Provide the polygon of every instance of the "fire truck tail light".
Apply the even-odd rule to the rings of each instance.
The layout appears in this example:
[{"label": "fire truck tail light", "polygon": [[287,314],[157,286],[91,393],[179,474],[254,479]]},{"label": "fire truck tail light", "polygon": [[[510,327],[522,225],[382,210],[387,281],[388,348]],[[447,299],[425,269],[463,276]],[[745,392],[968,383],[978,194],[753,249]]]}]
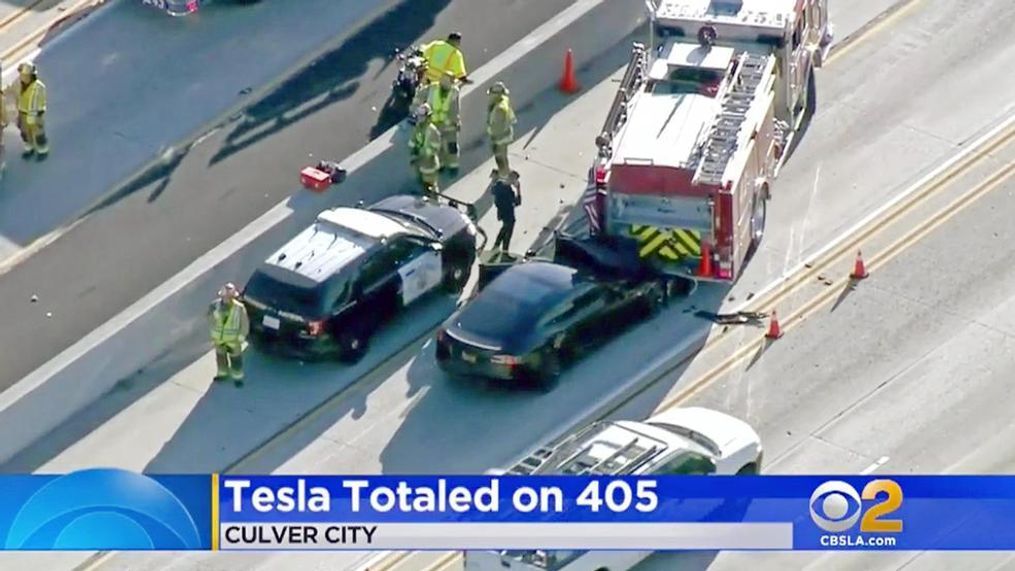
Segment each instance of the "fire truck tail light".
[{"label": "fire truck tail light", "polygon": [[731,261],[720,261],[717,266],[716,273],[716,277],[722,279],[732,279],[733,269]]},{"label": "fire truck tail light", "polygon": [[602,188],[606,187],[606,180],[608,176],[608,169],[604,166],[597,166],[595,169],[595,183],[597,187]]}]

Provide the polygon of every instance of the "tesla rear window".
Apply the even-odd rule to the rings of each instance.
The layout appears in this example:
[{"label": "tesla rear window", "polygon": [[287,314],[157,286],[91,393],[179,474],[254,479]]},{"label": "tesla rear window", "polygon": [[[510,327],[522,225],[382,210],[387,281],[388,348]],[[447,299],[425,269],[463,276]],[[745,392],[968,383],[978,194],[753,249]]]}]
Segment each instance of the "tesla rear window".
[{"label": "tesla rear window", "polygon": [[325,313],[325,294],[323,286],[319,284],[312,288],[301,287],[275,279],[259,271],[252,276],[245,289],[244,295],[266,304],[275,309],[292,313],[306,317],[316,317]]},{"label": "tesla rear window", "polygon": [[567,292],[561,290],[557,287],[527,278],[519,279],[495,279],[480,296],[462,312],[458,321],[463,330],[483,336],[504,340],[533,329],[540,316],[554,306]]}]

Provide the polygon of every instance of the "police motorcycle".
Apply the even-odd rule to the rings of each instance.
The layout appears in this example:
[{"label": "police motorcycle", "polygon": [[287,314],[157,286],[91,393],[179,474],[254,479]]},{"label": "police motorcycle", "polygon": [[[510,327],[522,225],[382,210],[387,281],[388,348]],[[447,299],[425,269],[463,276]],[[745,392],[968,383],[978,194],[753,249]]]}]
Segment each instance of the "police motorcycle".
[{"label": "police motorcycle", "polygon": [[408,117],[410,122],[414,121],[410,109],[418,91],[425,81],[428,63],[420,46],[412,46],[406,50],[395,50],[394,57],[398,63],[398,67],[396,76],[392,83],[391,93],[385,105],[385,110],[392,113],[396,113],[400,118]]}]

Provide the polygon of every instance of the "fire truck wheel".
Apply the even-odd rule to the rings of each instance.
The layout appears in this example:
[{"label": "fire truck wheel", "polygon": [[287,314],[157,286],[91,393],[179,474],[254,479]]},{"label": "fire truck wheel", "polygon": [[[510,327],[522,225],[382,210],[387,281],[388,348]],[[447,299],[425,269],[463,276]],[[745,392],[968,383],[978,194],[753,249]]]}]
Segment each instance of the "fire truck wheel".
[{"label": "fire truck wheel", "polygon": [[752,236],[751,249],[756,250],[760,244],[764,235],[767,216],[767,200],[762,196],[756,195],[753,202],[751,220],[751,230]]},{"label": "fire truck wheel", "polygon": [[677,297],[685,297],[690,295],[695,289],[695,281],[687,278],[675,277],[666,281],[667,298],[671,300]]}]

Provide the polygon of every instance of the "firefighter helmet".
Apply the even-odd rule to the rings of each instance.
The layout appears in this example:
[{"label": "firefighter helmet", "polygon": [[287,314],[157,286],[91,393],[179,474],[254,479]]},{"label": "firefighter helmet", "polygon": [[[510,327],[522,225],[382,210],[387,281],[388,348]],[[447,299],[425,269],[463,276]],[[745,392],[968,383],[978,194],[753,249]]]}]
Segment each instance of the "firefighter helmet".
[{"label": "firefighter helmet", "polygon": [[429,118],[432,113],[432,109],[428,103],[422,103],[416,110],[415,115],[417,120],[422,119]]},{"label": "firefighter helmet", "polygon": [[37,68],[35,64],[31,62],[22,62],[18,67],[18,71],[20,75],[25,76],[37,76]]},{"label": "firefighter helmet", "polygon": [[489,88],[487,93],[490,95],[502,95],[506,96],[509,95],[509,91],[506,86],[503,82],[497,82]]}]

